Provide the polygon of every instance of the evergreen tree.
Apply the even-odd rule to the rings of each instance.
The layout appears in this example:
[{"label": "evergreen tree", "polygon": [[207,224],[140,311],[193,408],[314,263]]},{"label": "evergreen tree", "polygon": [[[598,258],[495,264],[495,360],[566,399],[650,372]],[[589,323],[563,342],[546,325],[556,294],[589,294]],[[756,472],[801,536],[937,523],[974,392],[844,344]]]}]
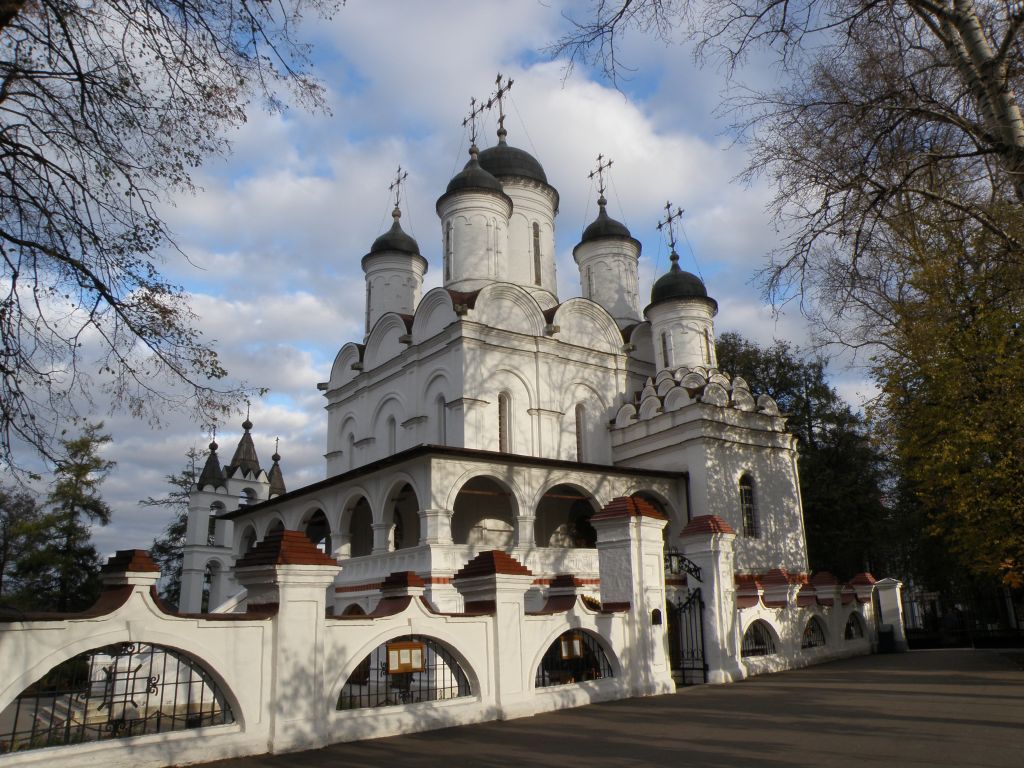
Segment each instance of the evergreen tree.
[{"label": "evergreen tree", "polygon": [[786,426],[798,437],[800,486],[811,571],[830,571],[843,578],[879,566],[878,560],[885,557],[884,532],[889,513],[884,502],[885,466],[883,454],[871,443],[863,419],[850,408],[827,382],[824,359],[806,357],[786,342],[778,341],[766,349],[733,333],[723,333],[717,344],[719,368],[744,378],[755,392],[770,394],[789,418]]},{"label": "evergreen tree", "polygon": [[0,485],[0,604],[17,604],[20,582],[16,575],[17,565],[42,545],[48,520],[33,495],[23,490]]},{"label": "evergreen tree", "polygon": [[22,559],[16,570],[25,590],[33,596],[33,607],[63,612],[82,610],[90,606],[98,596],[100,559],[91,541],[90,524],[106,525],[111,519],[111,510],[99,494],[99,487],[116,463],[100,457],[100,449],[112,439],[101,433],[104,424],[87,424],[80,437],[61,440],[65,458],[56,465],[54,482],[46,501],[50,507],[46,544]]},{"label": "evergreen tree", "polygon": [[180,599],[182,562],[187,524],[189,495],[199,476],[206,453],[193,447],[186,452],[186,465],[179,473],[165,476],[170,489],[164,497],[148,497],[138,503],[143,506],[163,508],[173,515],[161,535],[154,539],[150,552],[154,560],[161,568],[163,577],[160,588],[161,597],[173,606],[177,606]]}]

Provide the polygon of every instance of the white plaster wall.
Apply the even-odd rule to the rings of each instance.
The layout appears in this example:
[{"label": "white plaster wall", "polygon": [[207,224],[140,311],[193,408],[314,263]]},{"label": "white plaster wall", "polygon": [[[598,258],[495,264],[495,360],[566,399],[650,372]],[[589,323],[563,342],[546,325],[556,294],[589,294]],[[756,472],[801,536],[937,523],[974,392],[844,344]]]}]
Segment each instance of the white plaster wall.
[{"label": "white plaster wall", "polygon": [[[507,269],[502,279],[522,286],[531,292],[541,290],[547,292],[557,302],[557,284],[555,264],[554,218],[556,214],[554,207],[556,193],[551,187],[532,180],[510,177],[502,180],[503,188],[512,200],[513,206],[509,222]],[[535,279],[533,244],[533,222],[539,225],[541,257],[540,285]]]},{"label": "white plaster wall", "polygon": [[[651,332],[657,369],[702,366],[717,367],[713,319],[715,313],[711,301],[696,299],[674,299],[659,302],[646,308],[645,313],[651,323]],[[669,361],[664,361],[662,335],[668,334]],[[706,333],[710,337],[710,346],[707,341]]]},{"label": "white plaster wall", "polygon": [[638,267],[639,244],[633,240],[606,238],[579,244],[573,254],[580,271],[581,296],[601,304],[621,328],[641,320],[639,296]]},{"label": "white plaster wall", "polygon": [[442,238],[451,226],[451,239],[450,264],[443,275],[444,287],[460,291],[473,291],[492,281],[506,279],[506,255],[509,244],[509,218],[512,208],[509,200],[498,192],[467,190],[443,197],[437,205],[442,224]]}]

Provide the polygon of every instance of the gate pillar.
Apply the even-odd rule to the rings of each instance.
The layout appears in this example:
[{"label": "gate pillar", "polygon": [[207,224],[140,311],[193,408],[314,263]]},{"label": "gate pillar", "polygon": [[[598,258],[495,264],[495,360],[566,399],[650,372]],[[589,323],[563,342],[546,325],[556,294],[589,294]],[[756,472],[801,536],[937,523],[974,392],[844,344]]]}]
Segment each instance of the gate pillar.
[{"label": "gate pillar", "polygon": [[665,622],[655,623],[655,610],[660,616],[666,606],[662,529],[668,520],[640,497],[620,497],[613,500],[590,519],[597,534],[601,598],[604,605],[628,603],[632,620],[628,622],[627,647],[614,649],[631,683],[632,695],[650,695],[674,691],[667,651]]},{"label": "gate pillar", "polygon": [[704,656],[707,669],[707,683],[726,683],[742,679],[746,676],[739,659],[739,649],[733,561],[733,543],[736,536],[729,524],[717,516],[707,515],[693,518],[680,533],[682,552],[701,569],[701,592],[704,603]]}]

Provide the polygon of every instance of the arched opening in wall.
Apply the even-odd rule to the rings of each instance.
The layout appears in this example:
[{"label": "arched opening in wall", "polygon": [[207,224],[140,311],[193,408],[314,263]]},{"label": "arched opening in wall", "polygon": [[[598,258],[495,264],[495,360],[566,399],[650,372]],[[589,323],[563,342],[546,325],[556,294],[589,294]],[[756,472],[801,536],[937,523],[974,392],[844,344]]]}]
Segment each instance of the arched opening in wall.
[{"label": "arched opening in wall", "polygon": [[329,554],[333,553],[332,547],[330,526],[325,513],[318,508],[309,518],[305,526],[305,534],[316,547],[319,551]]},{"label": "arched opening in wall", "polygon": [[746,472],[739,480],[738,486],[740,509],[744,535],[751,538],[760,538],[760,525],[756,502],[753,477]]},{"label": "arched opening in wall", "polygon": [[391,539],[392,550],[398,550],[418,546],[420,542],[420,528],[418,500],[412,486],[406,483],[390,498],[391,518],[392,522]]},{"label": "arched opening in wall", "polygon": [[212,546],[216,545],[216,522],[218,517],[224,514],[226,507],[221,501],[215,501],[210,504],[210,513],[208,517],[207,540],[207,546]]},{"label": "arched opening in wall", "polygon": [[472,692],[468,675],[452,651],[439,641],[423,635],[404,635],[382,644],[373,650],[354,670],[342,688],[335,708],[342,710],[402,705],[453,699],[471,696]]},{"label": "arched opening in wall", "polygon": [[238,508],[249,506],[257,502],[257,495],[254,489],[247,487],[240,492],[238,500]]},{"label": "arched opening in wall", "polygon": [[204,571],[200,612],[205,613],[209,612],[211,605],[211,598],[221,571],[220,563],[216,561],[211,561],[206,564]]},{"label": "arched opening in wall", "polygon": [[354,435],[349,434],[347,443],[348,461],[347,465],[349,470],[353,469],[355,466],[355,442]]},{"label": "arched opening in wall", "polygon": [[0,753],[200,728],[231,723],[235,720],[228,698],[208,670],[187,654],[164,646],[134,642],[117,644],[89,650],[56,666],[27,688],[0,713]]},{"label": "arched opening in wall", "polygon": [[772,655],[777,652],[774,633],[769,625],[762,620],[758,619],[751,624],[744,634],[742,642],[741,653],[742,658]]},{"label": "arched opening in wall", "polygon": [[275,518],[274,522],[268,527],[267,531],[267,535],[286,530],[283,521],[279,518]]},{"label": "arched opening in wall", "polygon": [[589,632],[581,630],[572,630],[562,633],[548,648],[536,670],[535,684],[537,688],[568,684],[613,677],[613,669],[606,653],[596,636]]},{"label": "arched opening in wall", "polygon": [[484,477],[478,477],[470,480],[461,488],[455,500],[451,525],[454,544],[468,544],[484,549],[510,549],[514,542],[515,508],[511,492],[494,480]]},{"label": "arched opening in wall", "polygon": [[346,607],[341,615],[344,616],[366,616],[366,611],[359,604],[353,603]]},{"label": "arched opening in wall", "polygon": [[663,331],[661,335],[662,369],[672,368],[672,354],[670,334],[667,332]]},{"label": "arched opening in wall", "polygon": [[801,648],[807,649],[823,647],[827,644],[824,625],[818,617],[811,617],[805,626],[802,637]]},{"label": "arched opening in wall", "polygon": [[575,487],[563,484],[555,486],[545,493],[538,505],[535,516],[535,544],[541,547],[581,548],[596,548],[597,536],[590,520],[596,509],[592,498]]},{"label": "arched opening in wall", "polygon": [[848,641],[851,640],[862,639],[865,635],[865,629],[863,619],[856,613],[851,613],[846,623],[844,630],[844,639]]},{"label": "arched opening in wall", "polygon": [[249,552],[255,547],[257,539],[256,532],[254,526],[248,525],[244,530],[240,539],[239,554],[243,555]]},{"label": "arched opening in wall", "polygon": [[361,497],[350,506],[348,533],[349,539],[349,557],[356,557],[366,556],[372,553],[373,543],[372,512],[369,504],[365,497]]}]

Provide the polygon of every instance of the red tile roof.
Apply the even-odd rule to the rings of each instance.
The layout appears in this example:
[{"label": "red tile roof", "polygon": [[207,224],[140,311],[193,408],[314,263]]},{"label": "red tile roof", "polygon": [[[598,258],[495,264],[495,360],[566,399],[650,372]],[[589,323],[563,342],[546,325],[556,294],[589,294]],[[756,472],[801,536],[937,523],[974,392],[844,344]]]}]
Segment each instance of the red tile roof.
[{"label": "red tile roof", "polygon": [[453,580],[500,574],[532,576],[532,572],[513,557],[500,550],[491,550],[480,553],[455,574]]},{"label": "red tile roof", "polygon": [[337,566],[337,561],[332,557],[318,550],[311,540],[302,531],[280,530],[270,533],[250,551],[237,561],[236,567],[264,566],[269,565],[328,565]]},{"label": "red tile roof", "polygon": [[715,534],[730,534],[735,535],[735,532],[727,522],[721,518],[715,515],[703,515],[692,519],[683,529],[680,533],[680,537],[710,533]]},{"label": "red tile roof", "polygon": [[659,512],[652,504],[641,497],[633,496],[615,498],[610,502],[599,512],[592,516],[591,520],[606,519],[620,517],[649,517],[661,520],[668,519]]},{"label": "red tile roof", "polygon": [[118,550],[114,556],[110,557],[101,570],[104,574],[135,572],[151,572],[160,573],[160,568],[153,560],[147,551],[138,549]]}]

